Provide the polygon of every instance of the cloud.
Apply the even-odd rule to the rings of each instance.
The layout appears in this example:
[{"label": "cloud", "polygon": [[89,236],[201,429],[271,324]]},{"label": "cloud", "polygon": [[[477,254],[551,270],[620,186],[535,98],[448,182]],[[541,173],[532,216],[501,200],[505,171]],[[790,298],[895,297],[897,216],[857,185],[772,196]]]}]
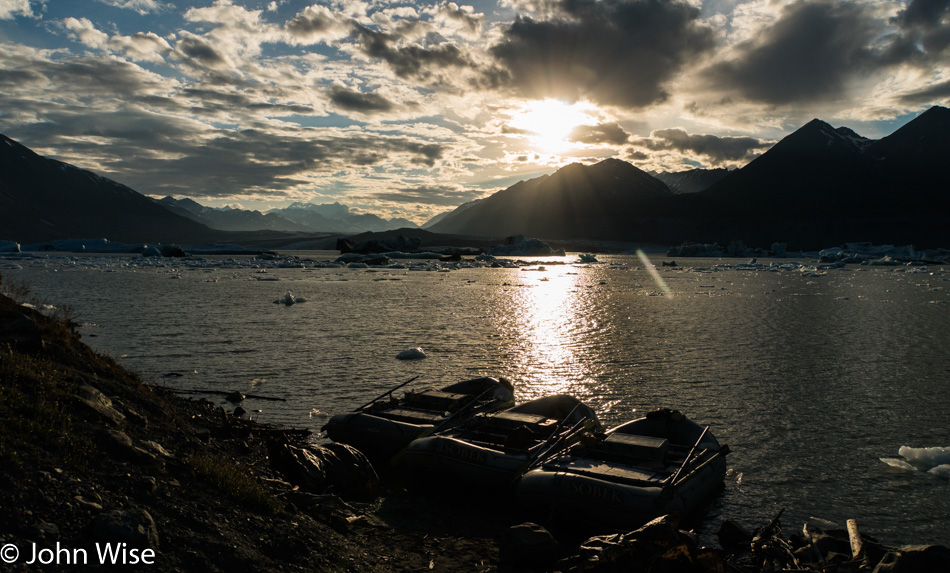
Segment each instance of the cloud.
[{"label": "cloud", "polygon": [[287,22],[284,27],[289,36],[289,43],[294,44],[313,44],[342,39],[351,33],[352,27],[348,18],[321,5],[312,5],[305,8]]},{"label": "cloud", "polygon": [[101,3],[119,8],[132,10],[141,15],[160,12],[172,7],[172,5],[154,0],[97,0]]},{"label": "cloud", "polygon": [[35,17],[31,7],[29,0],[0,0],[0,20],[14,19],[16,16]]},{"label": "cloud", "polygon": [[365,114],[370,114],[384,112],[389,112],[395,108],[395,104],[384,97],[376,93],[363,93],[356,90],[352,90],[340,85],[334,84],[328,91],[330,99],[336,106],[344,110]]},{"label": "cloud", "polygon": [[444,2],[435,7],[434,21],[439,23],[463,36],[473,38],[477,38],[482,31],[484,15],[480,14],[476,14],[472,8],[468,6],[460,6],[454,2]]},{"label": "cloud", "polygon": [[440,206],[456,206],[480,197],[485,194],[483,190],[468,190],[458,186],[442,185],[422,185],[424,186],[401,188],[396,191],[375,193],[374,197],[380,200],[401,203],[420,204]]},{"label": "cloud", "polygon": [[221,69],[230,67],[230,63],[226,57],[207,41],[200,37],[189,33],[184,33],[182,38],[176,44],[176,52],[186,64],[190,65],[197,68],[208,68]]},{"label": "cloud", "polygon": [[165,39],[151,32],[144,33],[139,32],[131,36],[122,36],[116,35],[111,37],[96,28],[94,24],[86,18],[79,18],[67,17],[61,21],[62,28],[66,30],[69,36],[79,41],[88,48],[122,54],[135,61],[146,61],[159,64],[164,63],[163,55],[172,51],[171,47]]},{"label": "cloud", "polygon": [[893,19],[904,35],[904,45],[908,47],[926,60],[930,60],[948,56],[947,52],[950,47],[950,3],[946,0],[913,0]]},{"label": "cloud", "polygon": [[936,102],[946,102],[950,101],[950,80],[933,84],[923,89],[904,94],[900,97],[900,101],[906,105],[915,106],[928,105],[932,105]]},{"label": "cloud", "polygon": [[416,79],[426,81],[437,80],[433,72],[448,68],[467,68],[473,65],[458,46],[449,42],[438,43],[428,47],[417,44],[398,45],[401,36],[371,29],[361,25],[356,25],[356,33],[360,46],[360,51],[367,56],[385,61],[397,76],[404,79]]},{"label": "cloud", "polygon": [[77,19],[72,17],[67,17],[62,22],[63,27],[68,31],[70,36],[79,41],[86,46],[95,49],[102,49],[106,47],[109,38],[107,34],[96,29],[92,22],[86,18]]},{"label": "cloud", "polygon": [[594,144],[608,144],[619,145],[627,142],[630,136],[618,123],[611,123],[592,126],[581,125],[573,130],[570,136],[570,140],[583,143]]},{"label": "cloud", "polygon": [[491,53],[510,75],[514,86],[524,96],[533,98],[556,97],[575,99],[586,98],[598,103],[639,109],[665,100],[670,96],[666,85],[686,63],[714,46],[714,32],[699,21],[699,10],[685,1],[629,0],[562,0],[549,3],[543,11],[553,13],[549,19],[539,20],[522,16],[503,30],[503,39],[491,48]]},{"label": "cloud", "polygon": [[690,134],[681,128],[672,128],[653,131],[649,138],[641,138],[634,141],[634,145],[654,151],[671,151],[687,155],[701,155],[706,157],[715,165],[741,163],[747,162],[756,156],[760,150],[768,149],[772,143],[750,137],[735,137],[695,134]]},{"label": "cloud", "polygon": [[753,38],[736,46],[734,55],[727,61],[714,65],[705,72],[705,79],[724,91],[735,91],[750,100],[773,105],[829,101],[846,97],[853,81],[861,79],[883,66],[881,46],[876,44],[885,28],[885,22],[870,5],[851,2],[830,2],[798,1],[784,7],[777,20],[758,30]]}]

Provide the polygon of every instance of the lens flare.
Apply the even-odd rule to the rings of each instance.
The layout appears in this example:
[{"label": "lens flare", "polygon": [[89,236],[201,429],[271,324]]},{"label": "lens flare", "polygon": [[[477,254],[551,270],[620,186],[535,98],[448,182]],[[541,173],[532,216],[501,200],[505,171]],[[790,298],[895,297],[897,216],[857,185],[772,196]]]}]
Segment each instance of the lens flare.
[{"label": "lens flare", "polygon": [[640,249],[637,249],[636,254],[652,277],[663,294],[671,298],[673,297],[673,293],[654,265],[649,259],[645,252]]}]

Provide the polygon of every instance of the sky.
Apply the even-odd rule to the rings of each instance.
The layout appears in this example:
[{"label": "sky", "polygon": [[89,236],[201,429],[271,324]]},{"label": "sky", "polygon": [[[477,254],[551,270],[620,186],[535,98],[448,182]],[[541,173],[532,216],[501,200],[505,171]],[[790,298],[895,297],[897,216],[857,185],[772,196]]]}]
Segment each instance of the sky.
[{"label": "sky", "polygon": [[573,162],[592,163],[612,156],[652,171],[741,167],[792,131],[816,117],[871,138],[881,138],[933,105],[950,105],[950,0],[749,0],[498,0],[409,2],[397,0],[188,0],[0,0],[0,132],[36,151],[110,177],[146,195],[188,197],[207,205],[267,210],[294,202],[343,203],[358,211],[422,222],[441,212]]}]

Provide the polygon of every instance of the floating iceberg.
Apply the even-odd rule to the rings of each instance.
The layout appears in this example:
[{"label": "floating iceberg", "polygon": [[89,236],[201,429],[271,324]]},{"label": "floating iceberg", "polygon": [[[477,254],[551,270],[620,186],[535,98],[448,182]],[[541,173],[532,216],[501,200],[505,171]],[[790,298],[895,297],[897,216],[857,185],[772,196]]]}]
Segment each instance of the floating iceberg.
[{"label": "floating iceberg", "polygon": [[302,297],[296,297],[291,291],[287,291],[282,297],[278,299],[273,301],[276,304],[282,304],[288,306],[295,305],[293,304],[306,302],[306,299]]},{"label": "floating iceberg", "polygon": [[413,348],[407,349],[397,354],[396,358],[402,360],[422,359],[427,357],[426,353],[425,353],[421,347],[417,347]]},{"label": "floating iceberg", "polygon": [[554,249],[547,243],[539,239],[533,238],[526,239],[521,235],[517,235],[506,238],[505,244],[494,247],[488,250],[487,254],[495,256],[563,256],[565,253],[563,249]]},{"label": "floating iceberg", "polygon": [[19,243],[11,241],[0,240],[0,253],[17,253],[21,252],[20,245]]},{"label": "floating iceberg", "polygon": [[922,471],[946,479],[950,479],[950,447],[928,447],[918,448],[907,446],[901,446],[898,453],[904,459],[896,458],[880,458],[882,462],[896,468],[912,471]]}]

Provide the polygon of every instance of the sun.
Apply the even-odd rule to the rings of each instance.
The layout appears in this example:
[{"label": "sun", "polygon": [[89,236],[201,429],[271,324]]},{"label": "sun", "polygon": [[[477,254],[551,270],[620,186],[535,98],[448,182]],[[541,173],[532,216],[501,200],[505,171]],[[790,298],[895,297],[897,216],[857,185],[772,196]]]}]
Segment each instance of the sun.
[{"label": "sun", "polygon": [[584,102],[570,103],[554,99],[546,99],[529,102],[516,111],[509,125],[525,133],[534,148],[539,151],[554,153],[562,151],[571,146],[570,135],[579,126],[596,124],[596,119],[589,113],[593,111],[593,106]]}]

